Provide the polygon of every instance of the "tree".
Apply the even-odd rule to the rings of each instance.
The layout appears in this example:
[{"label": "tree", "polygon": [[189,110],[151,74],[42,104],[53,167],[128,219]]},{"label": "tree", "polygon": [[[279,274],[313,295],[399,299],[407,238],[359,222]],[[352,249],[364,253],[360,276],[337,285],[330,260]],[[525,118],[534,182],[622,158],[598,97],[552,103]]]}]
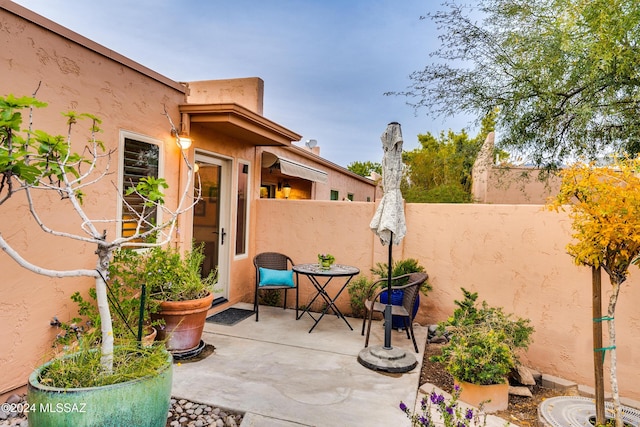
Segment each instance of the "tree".
[{"label": "tree", "polygon": [[355,161],[347,165],[347,169],[352,172],[364,177],[369,177],[373,171],[374,172],[380,175],[382,174],[382,167],[381,163],[368,161],[363,162]]},{"label": "tree", "polygon": [[640,38],[640,3],[636,0],[542,0],[536,1],[508,0],[477,0],[474,6],[465,6],[454,0],[443,2],[443,10],[429,15],[440,31],[441,46],[431,54],[435,60],[422,70],[410,74],[411,83],[407,91],[389,93],[408,96],[415,109],[424,108],[431,116],[452,116],[463,112],[480,118],[495,108],[499,109],[496,128],[501,148],[532,159],[538,165],[549,167],[568,159],[583,157],[593,159],[606,152],[626,152],[631,154],[640,152],[640,85],[638,45]]},{"label": "tree", "polygon": [[[109,174],[109,162],[112,151],[107,151],[97,137],[100,121],[97,117],[86,114],[66,113],[68,131],[66,136],[52,135],[40,130],[33,130],[31,120],[33,108],[39,108],[47,105],[31,97],[17,98],[10,95],[0,99],[0,206],[13,197],[24,195],[31,216],[39,228],[44,232],[62,239],[70,239],[96,247],[97,260],[95,269],[54,270],[41,267],[27,260],[0,234],[0,248],[21,266],[35,273],[51,277],[89,277],[95,279],[95,287],[102,334],[101,363],[106,374],[113,370],[113,330],[107,295],[107,277],[112,254],[115,250],[124,246],[137,247],[159,246],[167,243],[173,234],[178,216],[192,207],[194,202],[189,190],[194,174],[193,169],[183,152],[183,159],[187,166],[188,172],[184,191],[180,197],[175,211],[165,207],[163,190],[167,188],[165,179],[142,178],[139,183],[130,183],[126,194],[136,194],[143,208],[136,210],[118,193],[121,201],[135,226],[135,231],[129,236],[109,240],[103,227],[123,220],[115,219],[91,218],[82,207],[88,189]],[[52,192],[58,194],[61,203],[69,204],[76,218],[69,218],[66,223],[79,225],[78,235],[68,231],[58,231],[48,227],[47,218],[40,215],[37,208],[39,196]],[[88,144],[82,155],[72,151],[71,136],[73,128],[83,119],[90,120]],[[23,110],[29,111],[28,129],[22,129]],[[162,223],[156,223],[156,216],[151,213],[157,210],[162,210]],[[58,208],[45,211],[59,212]]]},{"label": "tree", "polygon": [[446,133],[441,131],[437,137],[430,133],[418,135],[421,147],[412,151],[403,153],[403,160],[408,167],[407,178],[402,185],[403,195],[408,202],[472,203],[471,189],[473,164],[489,132],[493,131],[496,113],[492,112],[483,118],[481,130],[475,138],[470,138],[464,129],[459,133],[450,130]]},{"label": "tree", "polygon": [[[609,276],[612,287],[608,303],[607,316],[594,322],[608,321],[609,346],[605,349],[595,348],[596,353],[610,350],[610,378],[616,417],[616,427],[623,427],[622,414],[617,380],[615,310],[622,284],[626,279],[631,262],[637,263],[640,250],[640,159],[635,159],[616,159],[612,165],[604,167],[595,167],[594,163],[577,163],[561,172],[562,181],[560,191],[555,201],[550,206],[553,210],[563,209],[563,205],[569,204],[575,242],[568,244],[567,249],[577,265],[584,265],[604,269]],[[599,304],[599,294],[594,297],[594,304]],[[598,424],[603,423],[605,419],[599,419]]]}]

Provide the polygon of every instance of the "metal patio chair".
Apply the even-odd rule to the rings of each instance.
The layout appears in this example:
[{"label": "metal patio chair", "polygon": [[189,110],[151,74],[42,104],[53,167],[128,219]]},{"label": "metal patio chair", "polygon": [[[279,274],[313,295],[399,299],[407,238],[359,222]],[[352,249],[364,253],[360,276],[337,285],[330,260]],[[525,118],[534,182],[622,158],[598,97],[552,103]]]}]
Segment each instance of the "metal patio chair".
[{"label": "metal patio chair", "polygon": [[284,296],[283,309],[286,309],[287,303],[287,294],[289,290],[295,290],[296,298],[295,308],[296,310],[296,319],[298,319],[298,310],[299,304],[297,275],[293,273],[292,268],[294,264],[291,258],[286,255],[275,252],[264,252],[255,256],[253,260],[256,272],[254,308],[256,315],[256,323],[259,319],[259,292],[262,290],[284,290]]},{"label": "metal patio chair", "polygon": [[[392,305],[392,316],[400,316],[403,320],[407,334],[407,338],[412,340],[416,353],[419,352],[415,338],[413,328],[413,308],[422,284],[428,279],[428,274],[421,272],[416,272],[403,275],[402,276],[392,277],[392,290],[403,290],[404,293],[401,305]],[[377,281],[372,284],[367,295],[372,295],[374,290],[379,286],[381,286],[379,290],[369,299],[365,300],[365,314],[363,319],[362,332],[364,336],[365,328],[365,324],[368,322],[365,341],[365,349],[368,345],[372,320],[374,312],[384,313],[386,305],[380,302],[380,295],[388,291],[387,284],[387,277]],[[391,299],[390,294],[387,298]]]}]

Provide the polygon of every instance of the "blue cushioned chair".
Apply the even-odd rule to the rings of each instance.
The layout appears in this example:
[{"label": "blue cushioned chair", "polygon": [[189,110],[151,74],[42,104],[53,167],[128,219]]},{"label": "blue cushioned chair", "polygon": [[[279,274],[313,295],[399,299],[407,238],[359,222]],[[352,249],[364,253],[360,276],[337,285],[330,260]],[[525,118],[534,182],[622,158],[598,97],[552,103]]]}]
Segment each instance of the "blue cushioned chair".
[{"label": "blue cushioned chair", "polygon": [[255,320],[259,321],[259,292],[262,290],[284,290],[284,296],[283,309],[286,309],[287,299],[287,294],[289,290],[294,290],[296,295],[296,301],[295,305],[296,313],[296,320],[298,317],[298,311],[299,301],[298,294],[297,275],[291,270],[294,264],[291,258],[284,254],[273,252],[264,252],[255,256],[253,260],[256,272],[255,296],[254,303],[254,309],[256,316]]}]

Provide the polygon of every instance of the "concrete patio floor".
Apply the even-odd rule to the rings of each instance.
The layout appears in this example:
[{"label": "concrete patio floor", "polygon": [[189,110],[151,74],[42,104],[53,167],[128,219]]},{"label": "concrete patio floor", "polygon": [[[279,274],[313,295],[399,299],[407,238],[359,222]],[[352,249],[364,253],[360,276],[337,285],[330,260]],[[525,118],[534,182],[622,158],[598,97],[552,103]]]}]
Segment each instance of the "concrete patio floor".
[{"label": "concrete patio floor", "polygon": [[[362,319],[347,318],[354,330],[350,330],[344,322],[335,316],[326,315],[312,332],[308,333],[314,321],[307,315],[296,321],[295,311],[261,306],[259,323],[252,316],[232,326],[207,323],[203,335],[203,341],[216,347],[214,353],[201,361],[174,365],[173,395],[179,397],[246,413],[242,426],[409,426],[410,422],[398,408],[400,400],[410,404],[415,402],[427,330],[417,325],[415,331],[421,354],[416,354],[406,334],[394,331],[392,337],[392,346],[402,348],[416,356],[419,365],[407,374],[386,374],[367,369],[358,363],[357,356],[364,346],[364,337],[360,335]],[[380,321],[372,325],[371,345],[382,345],[384,331]],[[251,304],[239,304],[234,307],[252,309]]]},{"label": "concrete patio floor", "polygon": [[[348,318],[353,331],[339,318],[327,314],[311,333],[307,333],[314,321],[307,315],[296,321],[295,311],[261,305],[259,322],[252,316],[232,326],[207,323],[203,335],[203,341],[216,347],[214,353],[200,361],[174,365],[172,396],[245,413],[241,427],[344,426],[349,427],[368,426],[411,426],[410,421],[398,407],[401,400],[411,407],[415,404],[427,331],[426,327],[414,326],[420,353],[416,354],[411,343],[404,332],[392,331],[392,347],[401,348],[416,356],[418,364],[412,371],[402,374],[390,374],[373,371],[361,365],[357,360],[358,353],[364,348],[364,338],[360,333],[362,319]],[[373,323],[370,345],[374,346],[383,344],[385,332],[381,321]],[[487,426],[503,426],[506,422],[491,416]],[[252,304],[238,304],[233,307],[252,309]],[[427,384],[421,388],[427,392],[434,387]]]}]

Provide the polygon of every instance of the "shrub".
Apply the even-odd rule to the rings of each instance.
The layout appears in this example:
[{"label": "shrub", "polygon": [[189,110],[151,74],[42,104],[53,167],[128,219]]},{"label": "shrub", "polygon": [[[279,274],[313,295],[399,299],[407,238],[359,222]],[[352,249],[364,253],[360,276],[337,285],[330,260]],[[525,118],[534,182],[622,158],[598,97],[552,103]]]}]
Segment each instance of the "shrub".
[{"label": "shrub", "polygon": [[[411,258],[400,260],[395,262],[392,267],[392,277],[396,277],[407,274],[417,272],[424,272],[425,268],[419,264],[418,260]],[[387,278],[389,269],[387,263],[382,263],[378,262],[375,267],[371,269],[371,273],[381,278]],[[428,280],[423,283],[420,289],[425,296],[426,294],[433,289]],[[397,283],[397,285],[402,285],[407,283],[408,279],[403,283]]]},{"label": "shrub", "polygon": [[443,363],[448,372],[457,380],[477,384],[495,384],[504,383],[509,372],[515,367],[517,360],[517,351],[528,347],[534,328],[529,325],[530,319],[514,318],[512,314],[505,314],[501,308],[489,307],[485,300],[479,307],[477,301],[478,293],[471,293],[462,288],[464,300],[454,302],[458,307],[447,321],[439,323],[438,328],[439,333],[451,333],[450,342],[443,347],[441,356],[432,356],[431,361]]},{"label": "shrub", "polygon": [[349,283],[347,289],[349,294],[351,311],[353,316],[362,318],[365,312],[364,301],[370,297],[370,293],[375,292],[375,289],[369,290],[373,282],[365,276],[359,275]]}]

